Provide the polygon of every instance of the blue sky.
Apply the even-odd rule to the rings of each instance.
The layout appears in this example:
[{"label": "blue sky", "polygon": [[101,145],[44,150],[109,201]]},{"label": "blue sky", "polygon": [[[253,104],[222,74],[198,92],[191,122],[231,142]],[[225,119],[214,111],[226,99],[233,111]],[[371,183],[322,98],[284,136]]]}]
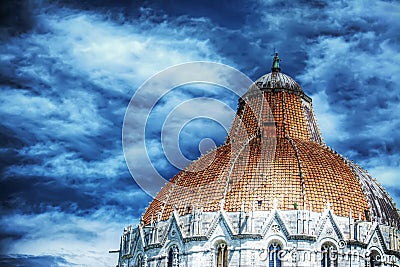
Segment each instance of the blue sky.
[{"label": "blue sky", "polygon": [[[63,265],[112,266],[116,264],[116,255],[108,255],[108,249],[118,249],[120,235],[124,226],[136,223],[150,199],[135,183],[125,163],[121,138],[124,115],[130,99],[140,85],[150,77],[168,67],[181,63],[201,60],[217,62],[233,66],[253,79],[269,72],[274,48],[280,53],[282,71],[296,79],[313,101],[315,111],[325,142],[339,152],[360,164],[382,183],[399,206],[400,202],[400,77],[400,3],[392,1],[199,1],[195,3],[180,1],[139,2],[102,0],[96,1],[9,1],[0,5],[0,142],[1,146],[0,177],[0,244],[1,264],[22,264],[34,266]],[[235,109],[237,99],[220,88],[185,88],[178,88],[163,98],[151,116],[150,121],[155,133],[165,117],[159,114],[180,102],[202,95],[218,100]],[[220,124],[200,119],[187,124],[181,132],[180,145],[183,154],[190,159],[199,157],[198,143],[204,138],[210,138],[219,146],[227,133]],[[168,179],[178,170],[164,157],[159,136],[149,136],[148,146],[155,168]]]}]

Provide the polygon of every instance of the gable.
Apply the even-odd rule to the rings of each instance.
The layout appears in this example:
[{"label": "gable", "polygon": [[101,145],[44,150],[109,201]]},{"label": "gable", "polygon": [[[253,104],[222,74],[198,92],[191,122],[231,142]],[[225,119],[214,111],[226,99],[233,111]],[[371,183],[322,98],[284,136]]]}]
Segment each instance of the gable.
[{"label": "gable", "polygon": [[214,237],[223,235],[224,236],[230,239],[232,239],[233,235],[234,235],[233,228],[229,220],[225,214],[223,213],[225,212],[219,212],[213,220],[207,233],[206,236],[210,239]]},{"label": "gable", "polygon": [[161,244],[164,246],[167,240],[172,241],[178,241],[180,244],[184,237],[184,236],[180,226],[179,225],[178,220],[179,222],[179,218],[176,212],[174,211],[171,216],[169,220],[169,224],[166,232],[162,240]]},{"label": "gable", "polygon": [[367,245],[368,243],[368,249],[377,248],[381,251],[379,252],[387,252],[387,248],[381,231],[378,224],[374,224],[366,240]]},{"label": "gable", "polygon": [[264,237],[268,235],[279,234],[283,235],[287,238],[289,236],[289,232],[282,217],[278,212],[276,209],[269,217],[267,221],[266,225],[262,231],[262,236]]},{"label": "gable", "polygon": [[316,228],[317,240],[320,240],[324,238],[332,238],[338,240],[344,240],[344,239],[343,235],[338,226],[330,210],[324,214],[322,218],[321,223],[317,229]]}]

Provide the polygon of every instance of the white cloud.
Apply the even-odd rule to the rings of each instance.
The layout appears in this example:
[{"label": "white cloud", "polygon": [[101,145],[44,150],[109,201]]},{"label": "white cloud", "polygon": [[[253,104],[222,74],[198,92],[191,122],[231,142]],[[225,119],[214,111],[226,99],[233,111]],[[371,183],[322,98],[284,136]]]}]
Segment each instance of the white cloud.
[{"label": "white cloud", "polygon": [[[114,181],[119,178],[125,173],[126,169],[123,155],[118,151],[111,155],[105,158],[101,157],[97,160],[93,161],[87,161],[79,157],[76,153],[70,152],[62,152],[61,154],[57,153],[64,150],[60,149],[58,144],[52,143],[50,144],[37,144],[27,148],[22,149],[19,154],[22,156],[28,156],[33,158],[38,157],[45,159],[43,164],[24,164],[10,167],[5,173],[7,175],[37,176],[48,177],[57,177],[57,180],[67,182],[66,178],[72,178],[80,183],[83,187],[92,187],[97,185],[99,179],[107,179],[108,183],[112,177]],[[49,156],[49,151],[53,148],[57,148]]]},{"label": "white cloud", "polygon": [[39,214],[15,214],[2,217],[1,224],[3,231],[24,234],[24,238],[10,243],[11,240],[6,239],[2,240],[2,245],[6,245],[8,254],[46,255],[59,256],[67,260],[69,263],[81,266],[111,266],[117,263],[117,254],[109,254],[108,251],[119,249],[119,237],[122,233],[123,223],[127,223],[138,223],[129,216],[124,217],[124,214],[115,214],[105,207],[90,215],[83,217],[55,210],[46,212]]},{"label": "white cloud", "polygon": [[[136,199],[145,199],[143,192],[104,192],[105,185],[98,187],[99,177],[106,178],[105,184],[114,183],[126,170],[122,152],[118,138],[124,113],[127,101],[139,85],[157,71],[178,63],[196,60],[222,60],[214,51],[206,39],[200,40],[188,34],[189,28],[179,28],[167,23],[143,27],[139,21],[122,25],[110,21],[99,15],[65,9],[53,13],[41,14],[39,18],[41,25],[45,25],[46,33],[33,32],[20,37],[15,37],[2,48],[2,60],[15,72],[23,85],[23,90],[15,88],[11,85],[0,92],[0,115],[14,120],[3,122],[21,138],[26,138],[26,145],[17,152],[21,157],[34,160],[29,163],[19,164],[9,167],[6,174],[13,176],[39,176],[52,177],[69,188],[67,177],[72,177],[77,181],[82,192],[91,194],[95,192],[98,199],[117,200],[125,199],[129,203]],[[118,249],[120,233],[124,224],[135,223],[130,214],[114,214],[105,207],[93,214],[85,216],[72,215],[60,209],[36,214],[26,214],[21,209],[19,214],[2,216],[3,232],[21,232],[23,237],[19,240],[4,244],[9,254],[58,255],[75,264],[87,266],[111,266],[117,263],[115,254],[109,256],[108,249]],[[139,109],[138,118],[143,114]],[[83,158],[90,155],[90,159]]]},{"label": "white cloud", "polygon": [[334,142],[332,141],[342,140],[347,137],[347,133],[342,130],[343,124],[343,120],[345,119],[345,115],[334,111],[332,109],[328,102],[326,93],[323,90],[314,95],[311,95],[313,102],[313,108],[316,114],[317,121],[323,137],[325,142],[329,144]]},{"label": "white cloud", "polygon": [[[187,159],[182,153],[182,149],[180,146],[179,140],[181,132],[185,125],[194,119],[199,118],[205,118],[220,123],[228,133],[233,119],[236,112],[224,103],[215,99],[202,97],[204,98],[195,98],[178,104],[167,116],[162,127],[161,140],[161,144],[159,144],[163,149],[168,161],[179,169],[183,169],[191,163],[191,160]],[[201,129],[198,129],[199,132],[193,132],[189,138],[184,140],[193,142],[195,135],[204,135],[204,132],[207,132],[207,128],[205,123],[203,123]],[[213,138],[215,133],[208,131],[208,137]]]},{"label": "white cloud", "polygon": [[[399,119],[398,101],[389,102],[387,108],[379,109],[376,116],[368,112],[371,108],[363,109],[370,122],[362,131],[355,126],[353,132],[346,116],[363,110],[354,108],[339,110],[339,101],[326,91],[327,86],[340,93],[340,79],[351,77],[361,85],[359,90],[373,89],[367,98],[360,97],[360,102],[373,100],[382,95],[394,100],[400,93],[395,90],[386,90],[365,84],[376,72],[379,77],[394,84],[393,88],[400,88],[398,78],[400,57],[394,36],[398,36],[398,5],[377,1],[372,13],[364,2],[330,2],[328,7],[305,10],[291,5],[279,7],[279,12],[272,12],[275,3],[253,10],[258,22],[236,30],[212,27],[211,20],[200,18],[196,21],[187,16],[177,19],[179,25],[166,17],[159,24],[140,19],[119,24],[93,13],[67,9],[50,11],[39,16],[39,24],[45,29],[15,37],[0,47],[2,72],[12,76],[12,83],[0,92],[0,116],[8,119],[2,123],[11,129],[28,144],[19,151],[19,156],[37,160],[45,158],[45,162],[20,165],[9,168],[9,174],[53,176],[59,180],[68,175],[75,176],[81,183],[82,192],[96,186],[96,177],[105,177],[113,184],[125,170],[120,145],[120,128],[127,101],[140,84],[158,71],[179,63],[196,60],[208,60],[227,63],[238,62],[243,68],[258,71],[257,63],[269,65],[270,51],[274,46],[283,52],[291,53],[294,59],[284,59],[284,64],[303,64],[301,54],[307,55],[306,69],[299,80],[306,90],[312,90],[314,107],[321,130],[328,144],[345,140],[357,130],[360,136],[381,140],[382,136],[394,139]],[[10,253],[62,255],[73,263],[88,265],[116,265],[116,255],[108,255],[107,250],[117,248],[122,225],[133,222],[129,214],[113,214],[103,208],[97,213],[82,217],[57,210],[35,215],[25,214],[4,216],[1,221],[5,231],[12,232],[20,228],[24,238],[12,244],[7,243]],[[380,156],[361,163],[385,185],[398,187],[396,157]],[[132,140],[137,141],[143,132],[134,128],[146,113],[150,96],[157,95],[159,88],[153,87],[143,99],[132,118]],[[98,198],[131,200],[143,198],[143,192],[99,192]],[[186,73],[165,79],[169,82],[177,82],[189,75],[204,77],[204,71],[188,69]],[[140,162],[146,153],[134,146],[127,151],[133,161]],[[153,155],[163,155],[156,141],[149,145]],[[334,78],[339,68],[350,67],[345,77]],[[210,79],[222,79],[212,68],[206,72]],[[179,104],[179,96],[169,98],[167,105]],[[160,168],[165,168],[165,162],[160,156],[154,160]],[[153,174],[147,169],[141,169],[146,178]],[[238,81],[233,77],[228,77],[231,85]],[[221,53],[229,55],[231,59],[224,58]],[[92,154],[90,159],[81,158]]]},{"label": "white cloud", "polygon": [[50,56],[57,58],[61,55],[64,62],[70,64],[81,73],[85,73],[89,79],[103,88],[125,92],[131,92],[154,72],[179,63],[196,60],[222,60],[212,50],[207,41],[194,38],[188,36],[185,28],[179,29],[175,28],[173,24],[164,23],[145,28],[139,23],[128,23],[121,25],[106,20],[100,16],[92,14],[79,13],[59,19],[59,14],[42,18],[51,26],[52,34],[34,37],[40,43],[51,43]]},{"label": "white cloud", "polygon": [[[47,33],[43,34],[34,33],[26,36],[22,39],[14,38],[2,58],[10,62],[20,55],[15,47],[27,48],[23,60],[33,63],[15,67],[18,73],[27,79],[38,80],[57,91],[57,95],[45,88],[35,88],[40,95],[34,95],[26,90],[4,90],[0,93],[1,113],[5,116],[15,118],[6,125],[22,136],[28,136],[27,130],[32,135],[26,138],[44,140],[24,149],[19,153],[24,156],[35,157],[42,155],[48,155],[47,164],[17,166],[12,168],[12,174],[28,174],[32,169],[32,174],[49,175],[78,175],[82,177],[101,173],[107,176],[117,175],[120,164],[113,159],[99,159],[93,162],[85,162],[80,159],[80,155],[60,145],[74,143],[78,145],[88,143],[95,147],[93,137],[104,135],[103,131],[118,131],[120,127],[104,115],[103,108],[109,108],[107,112],[118,116],[122,122],[124,107],[121,108],[121,101],[126,101],[141,83],[157,71],[175,64],[195,60],[222,60],[219,56],[213,52],[207,41],[188,36],[186,31],[193,30],[185,27],[181,29],[165,23],[144,27],[138,22],[121,25],[107,20],[99,15],[81,12],[73,14],[73,10],[63,9],[60,13],[40,15],[41,24],[46,25]],[[52,150],[55,146],[63,154],[55,155]],[[142,119],[143,113],[138,109],[137,114],[138,119]],[[97,91],[93,84],[100,87],[102,91]],[[114,91],[124,93],[116,96]],[[20,121],[18,126],[13,122]],[[210,70],[210,74],[217,75]],[[115,96],[121,100],[115,100]],[[115,144],[120,142],[116,139]]]}]

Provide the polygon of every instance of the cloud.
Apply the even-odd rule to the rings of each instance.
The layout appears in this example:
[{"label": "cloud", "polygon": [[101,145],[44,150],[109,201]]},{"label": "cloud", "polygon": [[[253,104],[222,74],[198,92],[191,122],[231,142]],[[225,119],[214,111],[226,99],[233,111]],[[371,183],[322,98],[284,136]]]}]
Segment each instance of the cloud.
[{"label": "cloud", "polygon": [[[137,222],[149,197],[133,183],[125,166],[121,144],[121,128],[126,106],[131,95],[143,81],[159,70],[174,64],[195,60],[222,60],[212,50],[207,41],[189,36],[186,28],[180,29],[166,23],[157,25],[141,20],[121,25],[100,14],[64,8],[52,7],[48,12],[32,11],[36,20],[19,35],[9,37],[1,48],[1,71],[0,114],[3,139],[1,154],[12,158],[2,163],[2,217],[0,221],[2,228],[1,252],[14,255],[4,261],[53,263],[58,265],[80,264],[91,266],[96,264],[107,265],[116,263],[115,255],[109,257],[108,250],[118,247],[120,231],[123,225]],[[45,256],[23,256],[28,254]]]},{"label": "cloud", "polygon": [[[23,148],[18,152],[21,157],[46,159],[47,165],[57,166],[50,171],[40,163],[35,166],[34,174],[66,175],[67,170],[74,165],[83,173],[88,174],[93,171],[96,176],[99,165],[108,166],[101,157],[107,157],[120,151],[119,133],[125,105],[131,94],[140,83],[156,70],[173,64],[200,58],[204,59],[203,54],[211,54],[206,43],[186,37],[185,33],[162,24],[148,31],[142,31],[140,24],[118,25],[98,15],[83,12],[76,14],[71,10],[62,10],[55,14],[43,14],[39,17],[42,24],[47,25],[48,31],[44,34],[32,34],[12,39],[3,49],[2,68],[10,68],[9,76],[0,97],[2,105],[1,116],[11,118],[2,125],[10,130],[24,143],[35,144]],[[10,173],[22,172],[31,166],[24,164],[24,167],[14,166],[9,168]],[[167,32],[172,32],[177,40],[166,39]],[[82,170],[90,165],[94,166],[92,170]],[[27,51],[23,54],[17,53],[17,49]],[[101,144],[102,152],[96,144]],[[95,165],[96,158],[99,163]],[[119,165],[113,161],[114,166]]]},{"label": "cloud", "polygon": [[0,264],[6,266],[31,266],[35,267],[48,266],[59,266],[74,265],[71,263],[67,262],[64,258],[57,256],[46,255],[38,256],[30,255],[18,254],[16,255],[8,255],[0,257]]},{"label": "cloud", "polygon": [[26,261],[23,256],[24,254],[31,255],[49,255],[34,259],[30,257],[29,261],[33,260],[40,261],[42,264],[47,261],[54,260],[54,264],[65,265],[93,266],[96,265],[107,266],[113,262],[117,262],[116,255],[108,254],[109,250],[118,249],[118,243],[114,240],[120,235],[122,224],[135,224],[137,221],[131,219],[130,221],[120,213],[116,213],[110,210],[105,206],[89,216],[79,216],[66,213],[60,210],[53,210],[37,214],[15,214],[4,216],[1,223],[1,232],[6,233],[10,236],[21,236],[24,238],[6,238],[1,241],[2,253],[6,252],[11,255],[15,255],[15,260],[19,263]]},{"label": "cloud", "polygon": [[[373,170],[377,178],[385,185],[392,186],[398,183],[397,179],[388,180],[385,170],[400,170],[398,153],[400,149],[398,136],[400,136],[399,127],[400,118],[398,114],[400,81],[395,78],[400,69],[397,63],[399,58],[398,39],[393,29],[393,13],[384,11],[388,8],[400,9],[388,3],[379,2],[376,12],[365,15],[360,13],[367,7],[352,2],[344,10],[345,15],[341,14],[336,17],[337,23],[345,28],[344,34],[337,36],[320,36],[308,50],[310,55],[305,71],[300,77],[303,86],[315,94],[319,106],[330,107],[330,115],[326,116],[323,109],[316,107],[318,117],[322,115],[319,119],[324,136],[329,136],[329,143],[341,153],[357,161],[363,166]],[[332,124],[336,125],[334,129],[330,128]]]},{"label": "cloud", "polygon": [[[330,146],[364,166],[385,185],[398,203],[399,144],[400,95],[398,17],[400,7],[396,2],[375,1],[373,13],[367,4],[359,1],[334,2],[272,1],[235,2],[228,5],[221,2],[167,4],[163,2],[148,3],[104,0],[93,5],[90,1],[20,2],[2,4],[0,39],[0,108],[1,200],[2,252],[15,253],[2,262],[42,262],[57,265],[80,264],[95,265],[96,257],[105,265],[116,264],[115,256],[109,256],[106,251],[117,247],[122,226],[137,221],[150,198],[133,183],[124,161],[121,142],[124,114],[130,98],[141,84],[154,74],[173,65],[196,60],[211,60],[236,67],[254,79],[269,71],[274,47],[280,52],[282,70],[297,80],[314,100],[314,107],[324,138]],[[184,101],[200,97],[220,100],[235,110],[237,97],[220,88],[187,86],[172,91],[159,99],[149,118],[147,146],[157,169],[166,177],[172,177],[178,170],[167,161],[161,146],[162,123],[175,106],[183,106],[170,125],[180,130],[180,136],[166,136],[167,142],[179,140],[184,156],[198,156],[198,142],[206,137],[222,143],[225,134],[220,125],[205,119],[195,119],[186,124],[188,114],[196,116],[196,110],[184,105]],[[138,106],[132,125],[143,116],[158,88],[155,84]],[[219,116],[227,113],[223,107],[213,111],[208,102],[199,102],[197,108],[212,111]],[[210,69],[207,77],[224,78],[233,85],[236,77],[226,77]],[[194,70],[187,70],[187,74],[170,78],[169,82],[177,81]],[[135,131],[130,138],[137,141],[142,133]],[[139,160],[142,155],[132,148],[132,152]]]}]

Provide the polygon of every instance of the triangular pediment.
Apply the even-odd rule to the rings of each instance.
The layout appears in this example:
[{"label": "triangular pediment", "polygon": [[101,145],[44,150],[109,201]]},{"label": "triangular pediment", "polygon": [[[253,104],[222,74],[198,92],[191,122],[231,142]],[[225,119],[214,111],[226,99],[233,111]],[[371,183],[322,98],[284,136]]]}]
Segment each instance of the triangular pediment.
[{"label": "triangular pediment", "polygon": [[184,237],[183,231],[181,229],[179,221],[179,216],[175,210],[171,215],[171,216],[168,222],[168,226],[164,236],[161,243],[163,245],[165,244],[167,240],[173,240],[177,241],[181,243]]},{"label": "triangular pediment", "polygon": [[231,238],[230,239],[233,237],[234,233],[233,227],[227,215],[222,211],[221,211],[217,213],[217,214],[214,218],[208,230],[206,235],[209,240],[212,236],[216,236],[221,235]]},{"label": "triangular pediment", "polygon": [[367,237],[366,242],[368,244],[368,248],[370,249],[374,247],[379,249],[382,252],[387,252],[387,248],[381,231],[378,224],[376,223],[374,223]]},{"label": "triangular pediment", "polygon": [[267,222],[263,228],[262,231],[262,236],[265,237],[266,235],[273,234],[280,234],[286,237],[286,239],[289,235],[289,232],[285,224],[285,222],[282,215],[280,214],[278,210],[273,210],[269,217],[268,216]]},{"label": "triangular pediment", "polygon": [[337,223],[331,211],[329,210],[322,215],[321,221],[318,228],[316,230],[317,235],[317,239],[321,239],[327,237],[333,238],[337,240],[344,240],[343,234],[342,233],[339,228]]}]

